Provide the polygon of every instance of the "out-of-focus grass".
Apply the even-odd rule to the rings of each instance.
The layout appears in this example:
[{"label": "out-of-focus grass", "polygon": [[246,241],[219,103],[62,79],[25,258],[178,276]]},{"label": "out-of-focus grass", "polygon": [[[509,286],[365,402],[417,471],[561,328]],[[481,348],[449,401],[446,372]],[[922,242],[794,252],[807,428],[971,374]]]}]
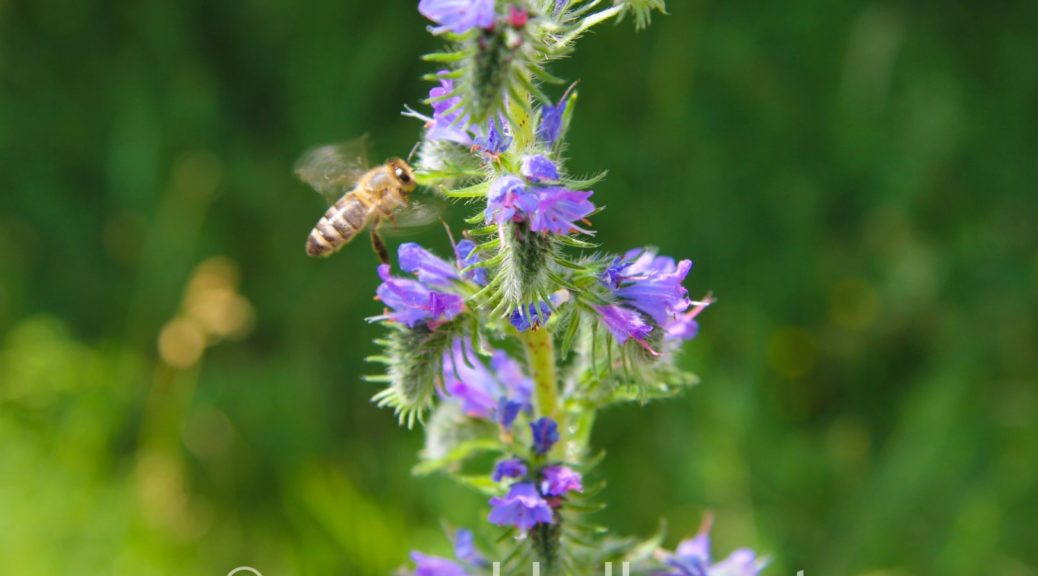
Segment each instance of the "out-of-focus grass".
[{"label": "out-of-focus grass", "polygon": [[[907,5],[800,1],[771,6],[678,1],[643,34],[623,26],[590,35],[559,73],[583,81],[569,152],[573,171],[611,170],[595,197],[610,208],[595,219],[600,240],[612,251],[647,243],[696,261],[689,288],[718,295],[685,359],[704,383],[676,401],[609,410],[594,438],[610,454],[600,473],[609,480],[603,524],[646,536],[665,518],[672,542],[695,529],[707,508],[717,513],[716,546],[723,551],[744,543],[773,555],[772,574],[1034,574],[1038,460],[1038,270],[1034,156],[1038,150],[1038,14],[1033,3]],[[374,389],[358,382],[378,329],[362,322],[373,313],[374,257],[361,245],[320,263],[304,258],[304,237],[323,206],[290,175],[293,160],[305,147],[370,132],[381,155],[406,153],[419,129],[398,110],[423,98],[418,55],[434,46],[411,2],[67,2],[0,2],[0,558],[9,574],[220,574],[245,563],[270,574],[382,574],[403,563],[410,548],[444,551],[441,523],[474,525],[484,513],[480,499],[443,479],[409,476],[421,439],[367,402]],[[185,299],[200,264],[216,257],[238,276],[207,310],[218,315],[248,309],[238,334],[217,335]],[[443,234],[434,229],[418,239],[443,250]]]}]

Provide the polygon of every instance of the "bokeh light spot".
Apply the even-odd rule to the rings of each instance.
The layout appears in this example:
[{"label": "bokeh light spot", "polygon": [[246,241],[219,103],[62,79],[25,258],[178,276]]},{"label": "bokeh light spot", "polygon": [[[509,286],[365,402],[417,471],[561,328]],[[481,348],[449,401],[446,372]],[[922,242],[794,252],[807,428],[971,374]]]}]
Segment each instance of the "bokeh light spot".
[{"label": "bokeh light spot", "polygon": [[186,368],[196,364],[201,357],[206,345],[205,333],[195,320],[183,317],[177,317],[166,324],[160,334],[158,344],[160,356],[168,364],[177,368]]}]

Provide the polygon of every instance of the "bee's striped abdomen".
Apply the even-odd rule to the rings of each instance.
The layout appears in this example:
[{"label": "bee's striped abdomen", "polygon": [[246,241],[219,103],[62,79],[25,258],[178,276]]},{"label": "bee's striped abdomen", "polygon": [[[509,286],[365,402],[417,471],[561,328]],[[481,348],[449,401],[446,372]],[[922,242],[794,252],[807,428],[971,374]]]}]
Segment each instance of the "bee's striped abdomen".
[{"label": "bee's striped abdomen", "polygon": [[311,231],[307,244],[307,253],[311,256],[327,256],[333,253],[347,243],[362,230],[366,223],[371,210],[369,206],[358,199],[352,193],[346,195],[329,208]]}]

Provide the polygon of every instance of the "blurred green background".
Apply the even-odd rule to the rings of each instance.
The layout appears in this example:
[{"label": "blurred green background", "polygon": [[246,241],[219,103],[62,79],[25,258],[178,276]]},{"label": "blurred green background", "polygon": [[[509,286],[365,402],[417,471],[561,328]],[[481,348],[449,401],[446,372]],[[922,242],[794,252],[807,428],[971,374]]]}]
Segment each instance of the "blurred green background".
[{"label": "blurred green background", "polygon": [[[1038,4],[1031,2],[715,2],[675,0],[646,32],[608,25],[583,40],[575,57],[554,70],[582,83],[569,154],[574,172],[611,171],[595,198],[610,208],[594,220],[601,242],[613,251],[647,243],[696,262],[688,287],[719,296],[684,360],[703,383],[675,401],[613,408],[602,416],[594,441],[608,451],[605,523],[621,533],[648,535],[665,519],[671,544],[696,530],[704,510],[714,510],[717,553],[745,544],[773,555],[772,575],[1038,575],[1038,224]],[[0,0],[0,563],[4,574],[223,574],[244,563],[266,574],[383,574],[404,563],[408,549],[446,551],[440,523],[475,526],[484,515],[482,499],[444,479],[409,476],[422,440],[368,401],[375,388],[358,382],[380,329],[362,321],[374,313],[375,257],[363,242],[324,262],[306,258],[303,241],[324,205],[291,175],[294,159],[309,146],[371,133],[378,157],[407,154],[420,127],[399,113],[425,96],[420,55],[437,47],[411,1]],[[436,227],[420,240],[444,252],[445,235]],[[448,212],[456,226],[468,209]]]}]

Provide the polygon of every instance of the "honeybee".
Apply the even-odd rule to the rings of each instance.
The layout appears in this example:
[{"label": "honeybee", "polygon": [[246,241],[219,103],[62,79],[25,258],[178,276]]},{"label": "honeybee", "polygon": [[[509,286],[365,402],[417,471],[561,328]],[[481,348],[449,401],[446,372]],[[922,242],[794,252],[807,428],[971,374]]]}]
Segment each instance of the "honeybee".
[{"label": "honeybee", "polygon": [[324,196],[329,202],[334,201],[310,232],[306,246],[307,254],[313,257],[326,257],[338,251],[366,228],[370,227],[372,246],[382,263],[389,263],[388,252],[379,232],[380,225],[386,221],[396,222],[397,213],[410,205],[409,196],[416,187],[413,170],[407,162],[398,158],[391,158],[381,165],[370,169],[366,168],[365,139],[359,139],[345,143],[319,147],[305,153],[296,164],[295,171],[298,177]]}]

